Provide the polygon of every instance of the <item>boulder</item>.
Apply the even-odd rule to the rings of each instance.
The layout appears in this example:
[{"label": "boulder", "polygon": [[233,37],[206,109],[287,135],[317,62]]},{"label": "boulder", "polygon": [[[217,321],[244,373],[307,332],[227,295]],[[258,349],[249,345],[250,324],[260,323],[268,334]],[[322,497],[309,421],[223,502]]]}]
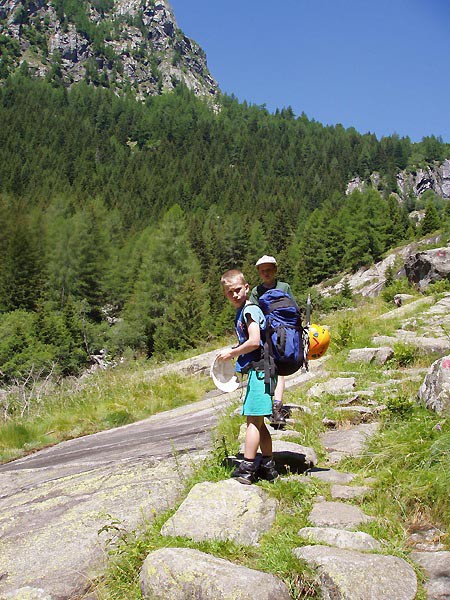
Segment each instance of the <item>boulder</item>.
[{"label": "boulder", "polygon": [[424,586],[427,593],[427,600],[448,600],[450,597],[450,551],[426,552],[418,552],[416,551],[411,553],[411,559],[423,569],[428,579]]},{"label": "boulder", "polygon": [[405,271],[409,281],[417,286],[420,290],[424,290],[429,284],[442,279],[450,279],[450,248],[446,247],[436,249],[418,252],[407,257],[405,261]]},{"label": "boulder", "polygon": [[250,569],[193,549],[185,548],[165,548],[155,551],[148,555],[143,564],[140,575],[140,585],[144,600],[226,599],[241,600],[289,600],[291,597],[285,584],[278,578],[270,574]]},{"label": "boulder", "polygon": [[348,362],[360,362],[369,363],[384,364],[394,355],[394,351],[391,347],[387,346],[380,346],[382,347],[370,348],[362,348],[354,349],[350,350],[348,358]]},{"label": "boulder", "polygon": [[293,549],[296,557],[305,561],[310,565],[317,568],[319,572],[322,597],[328,600],[414,600],[417,590],[417,580],[414,570],[402,558],[363,553],[354,551],[324,546],[306,546],[301,548]]},{"label": "boulder", "polygon": [[362,551],[368,551],[381,550],[381,544],[368,534],[363,532],[353,532],[331,527],[305,527],[299,530],[298,535],[303,539],[320,544],[326,544],[332,546],[351,550]]},{"label": "boulder", "polygon": [[161,534],[165,536],[183,536],[197,541],[212,540],[230,540],[240,544],[257,545],[260,537],[271,528],[276,516],[277,501],[269,496],[264,490],[257,486],[246,486],[232,479],[214,483],[210,482],[199,483],[193,487],[174,515],[166,521],[161,530]]},{"label": "boulder", "polygon": [[368,516],[360,509],[356,506],[339,502],[322,501],[315,504],[309,516],[309,520],[316,526],[321,527],[332,527],[340,529],[351,529],[356,527],[363,523],[372,521],[373,517]]},{"label": "boulder", "polygon": [[419,389],[417,399],[428,408],[440,414],[446,414],[450,413],[450,355],[437,360],[433,363],[428,371],[422,384]]}]

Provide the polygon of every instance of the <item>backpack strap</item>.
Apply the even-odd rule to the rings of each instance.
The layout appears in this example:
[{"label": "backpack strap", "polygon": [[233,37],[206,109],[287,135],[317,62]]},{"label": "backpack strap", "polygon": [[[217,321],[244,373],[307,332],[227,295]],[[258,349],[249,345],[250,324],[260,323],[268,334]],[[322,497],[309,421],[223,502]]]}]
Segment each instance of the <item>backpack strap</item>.
[{"label": "backpack strap", "polygon": [[[250,369],[260,372],[264,372],[264,383],[268,388],[270,397],[274,395],[275,386],[276,366],[273,356],[273,352],[271,336],[267,334],[267,330],[261,354],[261,358],[257,361],[253,361],[246,365],[242,371],[246,375]],[[247,330],[247,324],[242,313],[241,319],[244,326]],[[260,308],[258,304],[250,303],[245,306],[254,305]]]}]

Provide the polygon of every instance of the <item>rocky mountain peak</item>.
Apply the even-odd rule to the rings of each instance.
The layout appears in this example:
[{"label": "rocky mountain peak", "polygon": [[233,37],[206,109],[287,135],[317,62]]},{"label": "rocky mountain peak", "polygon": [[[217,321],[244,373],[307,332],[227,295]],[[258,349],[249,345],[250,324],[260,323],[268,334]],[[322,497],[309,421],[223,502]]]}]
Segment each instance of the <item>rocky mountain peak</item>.
[{"label": "rocky mountain peak", "polygon": [[214,97],[219,91],[217,83],[208,71],[205,53],[194,41],[185,36],[178,26],[171,7],[166,0],[54,0],[47,2],[40,0],[4,0],[0,6],[0,78],[4,78],[25,62],[39,76],[52,80],[59,80],[68,85],[84,79],[94,85],[114,88],[118,92],[132,89],[139,98],[172,90],[180,81],[200,96]]}]

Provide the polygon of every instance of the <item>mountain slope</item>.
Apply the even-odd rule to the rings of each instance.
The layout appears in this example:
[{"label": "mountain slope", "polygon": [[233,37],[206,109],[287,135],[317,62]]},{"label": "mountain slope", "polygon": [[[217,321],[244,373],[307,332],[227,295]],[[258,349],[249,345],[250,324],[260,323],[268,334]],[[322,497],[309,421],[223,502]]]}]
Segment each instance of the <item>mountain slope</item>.
[{"label": "mountain slope", "polygon": [[4,78],[19,67],[24,61],[40,76],[52,81],[61,81],[68,85],[84,79],[97,86],[110,87],[118,91],[132,91],[139,97],[158,94],[173,89],[181,81],[198,95],[213,97],[218,93],[218,85],[207,69],[205,52],[178,28],[173,12],[167,0],[53,0],[47,3],[40,0],[7,0],[0,6],[0,78]]}]

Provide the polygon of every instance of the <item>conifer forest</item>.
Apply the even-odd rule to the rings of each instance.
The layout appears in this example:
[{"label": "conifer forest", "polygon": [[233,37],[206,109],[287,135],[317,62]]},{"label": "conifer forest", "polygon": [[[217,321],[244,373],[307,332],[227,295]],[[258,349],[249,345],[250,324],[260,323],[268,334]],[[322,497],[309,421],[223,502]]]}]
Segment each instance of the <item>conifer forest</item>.
[{"label": "conifer forest", "polygon": [[[449,204],[431,194],[419,200],[412,197],[400,204],[395,196],[397,172],[449,158],[450,147],[431,135],[418,143],[394,135],[382,138],[337,126],[324,126],[287,108],[271,113],[263,106],[248,105],[231,96],[221,96],[215,107],[180,84],[173,92],[139,101],[130,95],[116,96],[112,90],[79,83],[68,89],[54,80],[36,79],[27,72],[26,66],[4,80],[0,93],[0,361],[4,383],[25,375],[32,367],[44,373],[52,369],[62,375],[77,374],[89,363],[89,357],[103,350],[115,357],[127,351],[150,356],[195,346],[199,341],[223,334],[233,321],[219,285],[221,272],[229,268],[242,268],[254,286],[257,282],[254,262],[263,254],[274,254],[280,263],[279,278],[288,281],[300,300],[310,287],[340,271],[351,271],[380,259],[385,251],[450,221]],[[387,182],[384,194],[371,189],[346,195],[347,182],[357,175],[365,180],[375,171]],[[417,230],[407,213],[426,206],[427,218]]]}]

